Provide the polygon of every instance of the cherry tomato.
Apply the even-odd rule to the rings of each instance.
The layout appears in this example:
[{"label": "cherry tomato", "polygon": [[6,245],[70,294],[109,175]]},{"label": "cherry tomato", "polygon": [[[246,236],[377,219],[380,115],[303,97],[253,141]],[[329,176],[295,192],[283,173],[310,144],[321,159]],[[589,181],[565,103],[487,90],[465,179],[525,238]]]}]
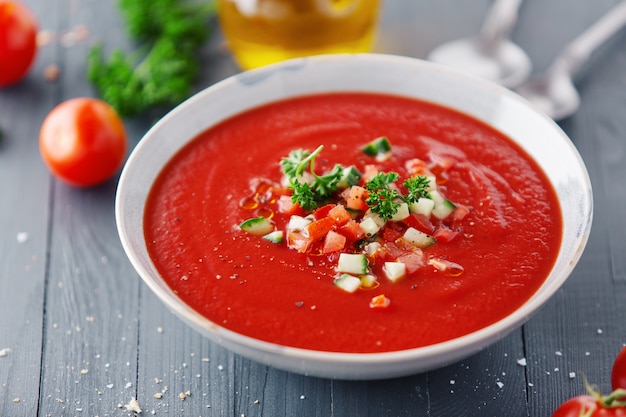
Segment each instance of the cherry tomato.
[{"label": "cherry tomato", "polygon": [[580,395],[565,402],[553,412],[552,417],[626,417],[626,407],[608,407],[604,405],[595,397],[591,395]]},{"label": "cherry tomato", "polygon": [[612,367],[611,380],[613,390],[620,389],[626,389],[626,347],[624,347],[618,354],[615,359]]},{"label": "cherry tomato", "polygon": [[61,103],[50,112],[41,126],[39,142],[40,152],[44,161],[53,174],[59,178],[73,185],[80,186],[90,186],[103,182],[112,176],[122,164],[127,149],[127,138],[122,120],[112,107],[103,101],[92,98],[75,98]]},{"label": "cherry tomato", "polygon": [[36,40],[38,25],[36,18],[27,8],[17,1],[5,0],[0,0],[0,87],[13,84],[21,80],[28,72],[34,60],[36,54],[37,48]]}]

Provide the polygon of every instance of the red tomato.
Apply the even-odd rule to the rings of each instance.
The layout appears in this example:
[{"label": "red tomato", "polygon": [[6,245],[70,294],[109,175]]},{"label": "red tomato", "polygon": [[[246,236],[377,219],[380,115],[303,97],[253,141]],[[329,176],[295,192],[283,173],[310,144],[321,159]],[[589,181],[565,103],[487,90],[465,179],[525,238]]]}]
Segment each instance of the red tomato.
[{"label": "red tomato", "polygon": [[282,195],[277,199],[278,209],[279,212],[291,215],[303,215],[304,211],[298,203],[293,203],[291,195]]},{"label": "red tomato", "polygon": [[61,179],[73,185],[80,186],[90,186],[103,182],[109,178],[118,170],[122,163],[126,152],[127,140],[123,122],[113,108],[103,101],[92,98],[76,98],[61,103],[50,112],[41,126],[39,146],[42,157],[51,172]]},{"label": "red tomato", "polygon": [[366,202],[368,196],[368,192],[365,188],[358,186],[352,186],[349,190],[348,199],[347,197],[346,207],[353,210],[365,211],[369,208]]},{"label": "red tomato", "polygon": [[331,230],[329,231],[324,240],[323,248],[322,249],[322,253],[326,254],[343,250],[345,246],[347,241],[346,237],[338,233]]},{"label": "red tomato", "polygon": [[32,64],[37,50],[36,40],[38,24],[36,18],[27,8],[17,1],[5,0],[0,0],[0,87],[10,85],[19,81],[26,75]]},{"label": "red tomato", "polygon": [[625,346],[618,354],[615,359],[612,367],[611,380],[613,390],[622,389],[626,389],[626,348]]},{"label": "red tomato", "polygon": [[315,241],[319,240],[323,238],[335,227],[335,223],[333,219],[329,217],[325,217],[318,220],[314,221],[306,226],[307,233],[311,240]]},{"label": "red tomato", "polygon": [[583,416],[588,417],[626,417],[626,407],[612,407],[603,405],[597,398],[591,395],[582,395],[573,398],[565,402],[554,411],[551,417],[579,417]]}]

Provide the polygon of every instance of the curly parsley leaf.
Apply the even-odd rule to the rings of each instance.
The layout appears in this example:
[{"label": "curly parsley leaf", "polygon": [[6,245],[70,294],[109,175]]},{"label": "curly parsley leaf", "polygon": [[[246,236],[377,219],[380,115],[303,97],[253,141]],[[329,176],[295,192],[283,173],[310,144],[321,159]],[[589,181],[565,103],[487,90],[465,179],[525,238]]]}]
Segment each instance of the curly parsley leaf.
[{"label": "curly parsley leaf", "polygon": [[280,165],[282,172],[290,178],[290,180],[299,176],[301,173],[307,166],[310,161],[309,157],[311,156],[310,152],[306,150],[302,149],[297,149],[290,152],[288,156],[281,159]]},{"label": "curly parsley leaf", "polygon": [[[324,201],[337,191],[343,172],[343,167],[338,164],[330,171],[323,175],[316,175],[314,168],[315,160],[322,150],[324,146],[319,146],[316,150],[311,153],[307,150],[299,149],[290,152],[288,156],[281,159],[280,166],[283,173],[289,177],[290,186],[294,191],[292,197],[292,201],[299,204],[306,210],[312,210],[316,208],[318,202]],[[308,183],[302,180],[302,174],[309,167],[312,180]]]},{"label": "curly parsley leaf", "polygon": [[298,203],[303,209],[308,210],[313,210],[317,207],[317,203],[313,191],[309,185],[305,183],[300,183],[296,178],[292,183],[292,187],[293,191],[292,200],[294,203]]},{"label": "curly parsley leaf", "polygon": [[430,179],[425,176],[417,176],[406,179],[403,184],[408,190],[408,194],[403,197],[404,201],[410,204],[416,202],[420,198],[430,198],[428,190],[430,186]]},{"label": "curly parsley leaf", "polygon": [[381,172],[371,178],[366,184],[366,188],[370,193],[366,202],[369,206],[371,211],[385,220],[389,220],[397,212],[400,205],[403,200],[401,195],[396,189],[389,186],[396,181],[399,177],[398,173],[392,172],[387,173]]},{"label": "curly parsley leaf", "polygon": [[314,175],[314,182],[312,185],[314,191],[316,195],[320,201],[326,199],[336,192],[338,188],[338,184],[341,178],[343,172],[343,168],[341,165],[337,164],[331,171],[326,174],[322,176]]}]

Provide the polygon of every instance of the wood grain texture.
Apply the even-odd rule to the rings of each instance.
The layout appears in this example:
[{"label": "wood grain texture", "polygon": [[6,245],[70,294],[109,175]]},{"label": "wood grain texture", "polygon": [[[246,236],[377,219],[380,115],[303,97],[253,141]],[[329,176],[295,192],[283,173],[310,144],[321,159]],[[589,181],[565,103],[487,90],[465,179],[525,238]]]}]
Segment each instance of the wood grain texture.
[{"label": "wood grain texture", "polygon": [[[494,345],[462,361],[428,373],[381,381],[343,381],[301,376],[256,364],[206,340],[167,310],[138,277],[123,252],[115,227],[114,206],[116,179],[91,189],[76,189],[51,178],[39,157],[37,146],[38,129],[47,112],[60,102],[71,97],[95,95],[85,78],[85,56],[91,43],[102,40],[106,50],[130,47],[114,1],[72,0],[27,0],[52,40],[41,47],[34,69],[23,83],[0,91],[0,122],[6,137],[0,144],[0,353],[0,416],[130,416],[123,406],[136,397],[146,416],[318,416],[508,416],[547,416],[564,399],[584,392],[583,374],[604,391],[610,390],[608,373],[614,356],[626,341],[626,227],[622,209],[626,203],[626,116],[626,33],[620,33],[596,55],[577,80],[583,100],[579,113],[561,123],[586,162],[594,189],[596,214],[588,247],[573,275],[552,300],[525,325]],[[385,4],[377,51],[423,57],[440,42],[475,33],[490,2],[395,0]],[[545,67],[569,39],[583,30],[618,1],[526,0],[520,10],[520,21],[512,36],[535,59],[537,71]],[[217,27],[215,35],[201,53],[203,69],[195,89],[199,90],[237,72]],[[160,114],[125,121],[132,148]],[[52,63],[60,68],[60,77],[54,82],[44,80],[43,71]]]},{"label": "wood grain texture", "polygon": [[[40,372],[42,361],[42,332],[44,320],[44,302],[49,224],[50,178],[40,159],[38,149],[38,126],[53,101],[55,86],[47,83],[39,76],[43,68],[42,61],[49,57],[49,52],[43,51],[39,56],[29,76],[21,82],[2,91],[0,95],[0,125],[4,133],[0,143],[0,353],[0,415],[36,415],[38,409]],[[53,13],[55,8],[42,3],[37,5],[38,10]]]}]

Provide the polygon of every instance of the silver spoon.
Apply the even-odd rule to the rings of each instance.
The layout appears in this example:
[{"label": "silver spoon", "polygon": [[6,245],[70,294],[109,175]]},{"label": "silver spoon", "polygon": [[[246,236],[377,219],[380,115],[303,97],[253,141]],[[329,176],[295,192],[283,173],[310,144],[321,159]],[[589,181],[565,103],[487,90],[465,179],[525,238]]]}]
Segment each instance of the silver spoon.
[{"label": "silver spoon", "polygon": [[546,73],[532,78],[515,90],[554,120],[561,120],[576,112],[580,104],[580,96],[574,85],[573,79],[590,57],[594,50],[610,38],[626,24],[626,1],[622,1],[565,47],[549,67]]},{"label": "silver spoon", "polygon": [[495,0],[488,11],[482,27],[478,35],[445,43],[432,50],[426,59],[451,66],[496,82],[506,87],[513,88],[517,86],[527,79],[530,74],[532,65],[528,55],[517,45],[508,39],[512,28],[516,25],[518,12],[522,0]]}]

